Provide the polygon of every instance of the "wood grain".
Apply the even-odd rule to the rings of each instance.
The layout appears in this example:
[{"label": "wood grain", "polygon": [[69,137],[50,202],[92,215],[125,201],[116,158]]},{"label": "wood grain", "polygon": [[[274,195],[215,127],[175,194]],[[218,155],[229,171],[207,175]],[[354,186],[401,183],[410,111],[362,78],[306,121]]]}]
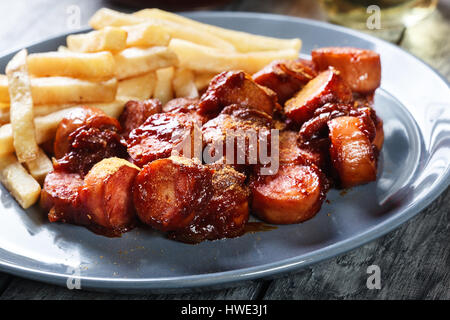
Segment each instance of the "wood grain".
[{"label": "wood grain", "polygon": [[[348,253],[297,272],[271,280],[262,280],[243,283],[236,288],[177,294],[153,294],[123,295],[72,290],[15,277],[0,273],[0,299],[262,299],[446,299],[450,299],[450,187],[425,210],[396,230],[375,241]],[[8,12],[0,22],[1,32],[0,52],[23,46],[71,30],[67,25],[67,8],[76,1],[70,0],[26,0],[0,2],[0,12]],[[400,42],[401,47],[422,59],[438,70],[444,77],[450,80],[450,44],[448,37],[450,30],[450,0],[441,0],[437,11],[424,21],[406,30]],[[224,6],[216,9],[235,11],[252,11],[276,13],[326,20],[316,1],[284,0],[253,0],[241,1],[236,0]],[[127,11],[107,1],[95,0],[81,0],[76,2],[81,9],[81,26],[85,26],[89,17],[99,8],[105,6]],[[382,281],[380,290],[370,290],[366,288],[367,267],[372,264],[380,265]]]}]

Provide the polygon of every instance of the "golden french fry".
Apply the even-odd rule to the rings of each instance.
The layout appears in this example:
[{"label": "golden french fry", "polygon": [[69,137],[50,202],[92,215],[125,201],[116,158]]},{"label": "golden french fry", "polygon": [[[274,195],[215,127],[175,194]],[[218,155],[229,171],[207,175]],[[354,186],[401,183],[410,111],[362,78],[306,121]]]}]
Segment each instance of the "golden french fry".
[{"label": "golden french fry", "polygon": [[198,72],[194,74],[194,82],[196,86],[198,91],[200,91],[208,87],[208,86],[210,82],[214,77],[218,73],[204,72]]},{"label": "golden french fry", "polygon": [[90,21],[90,25],[95,29],[100,29],[107,26],[128,26],[146,23],[159,28],[159,32],[165,32],[169,34],[171,38],[179,38],[203,45],[217,48],[226,51],[235,51],[235,47],[227,41],[217,36],[213,33],[204,31],[201,29],[186,25],[180,24],[176,22],[165,19],[158,19],[146,17],[142,18],[105,8],[102,8],[96,12]]},{"label": "golden french fry", "polygon": [[124,97],[130,97],[135,98],[139,100],[144,100],[150,98],[153,94],[156,83],[156,72],[151,72],[146,74],[139,76],[122,80],[118,84],[117,96]]},{"label": "golden french fry", "polygon": [[93,15],[89,21],[89,25],[94,29],[98,30],[104,28],[108,26],[112,26],[117,27],[145,23],[146,21],[145,19],[139,18],[132,15],[123,13],[106,8],[101,8]]},{"label": "golden french fry", "polygon": [[0,180],[22,207],[22,208],[26,209],[38,201],[40,195],[41,189],[39,184],[25,169],[17,160],[13,153],[8,155],[0,156]]},{"label": "golden french fry", "polygon": [[146,23],[122,27],[120,28],[128,34],[126,41],[126,47],[143,46],[167,46],[170,40],[170,35],[165,29],[158,25]]},{"label": "golden french fry", "polygon": [[242,70],[252,74],[256,72],[274,60],[281,59],[294,59],[298,57],[298,52],[293,49],[289,49],[274,51],[267,51],[240,53],[223,52],[209,47],[203,46],[183,40],[177,39],[172,39],[169,46],[177,55],[179,59],[179,66],[199,72],[222,72],[228,70]]},{"label": "golden french fry", "polygon": [[195,85],[194,78],[194,74],[191,70],[182,68],[178,68],[175,72],[172,82],[176,98],[177,97],[197,98],[199,95],[198,91]]},{"label": "golden french fry", "polygon": [[[70,112],[79,107],[79,106],[60,110],[44,116],[34,118],[34,122],[36,133],[36,140],[39,145],[54,138],[58,125],[63,118],[67,116]],[[116,101],[109,103],[82,104],[82,107],[86,105],[95,107],[104,111],[108,115],[115,118],[118,118],[122,112],[125,104],[129,100],[125,97],[118,97]],[[11,124],[6,124],[0,127],[0,155],[10,154],[14,152]]]},{"label": "golden french fry", "polygon": [[299,53],[301,46],[301,40],[297,38],[293,39],[281,39],[257,35],[247,33],[233,30],[226,29],[206,24],[178,15],[169,12],[154,8],[155,9],[144,9],[133,14],[134,17],[142,20],[145,19],[159,19],[171,21],[182,25],[187,26],[210,33],[229,42],[240,52],[267,51],[271,51],[289,49],[293,49]]},{"label": "golden french fry", "polygon": [[[112,102],[100,102],[88,103],[76,104],[72,103],[64,104],[57,104],[35,105],[34,108],[34,117],[40,117],[45,116],[58,111],[65,109],[77,107],[88,106],[103,109],[119,108],[125,103],[124,98],[118,96],[116,100]],[[3,109],[0,108],[0,123],[6,124],[10,122],[10,116],[9,105],[8,103],[7,108]],[[154,80],[156,83],[156,74]]]},{"label": "golden french fry", "polygon": [[178,65],[178,60],[177,55],[171,50],[166,47],[158,46],[148,48],[138,48],[136,47],[128,48],[114,55],[116,63],[116,76],[119,80],[137,76],[162,68]]},{"label": "golden french fry", "polygon": [[0,75],[0,108],[4,108],[7,105],[9,109],[9,101],[10,101],[8,84],[8,80],[6,75]]},{"label": "golden french fry", "polygon": [[27,66],[27,50],[23,49],[13,57],[6,67],[6,72],[8,79],[10,101],[10,115],[13,137],[14,148],[19,162],[24,162],[34,160],[37,156],[38,150],[38,146],[36,141],[34,123],[33,102]]},{"label": "golden french fry", "polygon": [[32,177],[41,185],[43,184],[46,175],[53,170],[53,167],[52,162],[49,158],[41,148],[38,149],[38,154],[37,158],[31,161],[26,161],[25,165]]},{"label": "golden french fry", "polygon": [[172,81],[174,74],[174,70],[173,66],[168,68],[160,69],[156,71],[157,78],[156,85],[154,91],[153,97],[158,99],[164,104],[173,98],[173,94]]},{"label": "golden french fry", "polygon": [[62,53],[69,52],[73,52],[66,47],[66,46],[61,45],[59,46],[58,47],[57,51]]},{"label": "golden french fry", "polygon": [[60,76],[94,80],[99,81],[113,78],[115,74],[115,63],[113,55],[109,52],[104,51],[95,53],[81,53],[69,51],[65,52],[51,52],[30,54],[27,60],[29,72],[32,76],[41,77]]},{"label": "golden french fry", "polygon": [[127,40],[127,32],[121,28],[113,27],[108,27],[102,29],[83,34],[69,35],[66,39],[68,49],[72,51],[81,52],[89,52],[112,51],[120,51],[126,48]]}]

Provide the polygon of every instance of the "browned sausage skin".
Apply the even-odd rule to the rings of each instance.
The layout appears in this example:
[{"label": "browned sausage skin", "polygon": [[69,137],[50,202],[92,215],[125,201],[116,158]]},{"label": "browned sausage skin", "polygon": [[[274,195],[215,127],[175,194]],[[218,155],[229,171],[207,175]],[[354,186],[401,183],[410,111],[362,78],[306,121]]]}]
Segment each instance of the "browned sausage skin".
[{"label": "browned sausage skin", "polygon": [[200,114],[212,117],[216,115],[226,106],[233,104],[237,104],[262,111],[272,116],[274,110],[280,109],[276,95],[273,91],[266,87],[258,85],[251,76],[242,71],[227,71],[220,74],[213,78],[205,93],[201,97],[199,105],[199,110]]},{"label": "browned sausage skin", "polygon": [[306,61],[302,59],[296,60],[279,60],[271,63],[253,75],[254,81],[260,85],[267,87],[275,92],[278,98],[278,102],[282,104],[290,98],[306,84],[315,77],[317,76],[317,73],[310,67]]},{"label": "browned sausage skin", "polygon": [[140,169],[123,159],[115,158],[109,158],[101,161],[95,165],[83,179],[79,174],[60,171],[53,171],[46,176],[41,196],[41,207],[48,212],[50,222],[60,221],[85,226],[95,232],[108,236],[117,236],[129,230],[135,225],[136,217],[132,195],[133,182]]},{"label": "browned sausage skin", "polygon": [[83,205],[87,215],[93,224],[101,227],[116,234],[126,232],[134,226],[136,216],[133,201],[132,190],[135,178],[141,169],[123,159],[117,158],[109,158],[101,161],[94,166],[85,177],[83,185],[79,190],[80,200]]},{"label": "browned sausage skin", "polygon": [[249,205],[248,201],[249,193],[248,187],[245,184],[246,176],[236,171],[232,168],[228,166],[213,165],[208,167],[213,168],[214,172],[212,179],[213,194],[205,210],[205,214],[197,214],[190,224],[186,227],[169,233],[169,237],[176,240],[191,243],[197,243],[206,240],[214,240],[224,238],[230,238],[242,235],[244,229],[249,217]]},{"label": "browned sausage skin", "polygon": [[149,99],[143,101],[131,100],[126,103],[123,111],[119,118],[122,130],[122,136],[127,137],[132,130],[138,127],[145,122],[148,117],[154,114],[162,112],[162,106],[161,102],[157,99]]},{"label": "browned sausage skin", "polygon": [[189,225],[198,213],[202,215],[212,195],[212,170],[194,160],[182,157],[173,157],[156,160],[146,165],[138,175],[134,184],[134,203],[140,220],[158,230],[165,231],[171,231],[180,229]]},{"label": "browned sausage skin", "polygon": [[375,53],[374,51],[354,48],[342,47],[330,47],[317,49],[312,51],[312,60],[320,71],[325,70],[331,66],[340,71],[342,77],[349,85],[353,91],[361,93],[370,93],[379,87],[381,79],[381,64],[379,54]]},{"label": "browned sausage skin", "polygon": [[363,120],[358,117],[346,116],[330,120],[328,123],[331,145],[330,150],[330,154],[333,166],[340,178],[340,187],[347,188],[373,181],[376,179],[377,167],[377,157],[376,150],[367,134],[367,130]]},{"label": "browned sausage skin", "polygon": [[55,170],[61,170],[69,172],[75,172],[83,176],[91,169],[94,164],[105,158],[114,157],[127,157],[126,148],[122,145],[119,133],[121,129],[119,122],[115,119],[106,115],[105,113],[98,109],[90,107],[83,107],[75,110],[62,120],[57,129],[54,147],[57,160],[54,164]]},{"label": "browned sausage skin", "polygon": [[204,156],[205,163],[214,163],[213,159],[224,161],[240,171],[245,170],[247,165],[257,164],[261,158],[260,151],[263,143],[265,146],[265,150],[270,150],[272,121],[272,117],[261,111],[254,109],[237,105],[230,105],[223,109],[219,115],[203,125],[202,132],[205,145]]},{"label": "browned sausage skin", "polygon": [[165,104],[163,108],[163,112],[176,113],[181,113],[186,114],[191,116],[193,120],[203,125],[209,118],[199,113],[199,98],[176,98],[169,101]]},{"label": "browned sausage skin", "polygon": [[52,171],[46,176],[41,193],[40,206],[48,212],[48,218],[50,222],[61,221],[76,224],[85,225],[90,222],[87,217],[83,212],[81,208],[81,203],[79,199],[79,189],[83,184],[83,180],[78,173],[69,173],[62,171]]},{"label": "browned sausage skin", "polygon": [[329,69],[322,72],[310,82],[292,98],[285,102],[284,110],[287,117],[300,124],[312,118],[316,109],[328,102],[334,102],[349,103],[353,99],[351,90],[348,86],[334,69]]},{"label": "browned sausage skin", "polygon": [[289,224],[302,222],[311,218],[320,210],[323,201],[327,190],[327,184],[323,177],[322,172],[314,165],[305,165],[295,163],[281,164],[277,173],[273,175],[261,175],[257,172],[250,184],[252,195],[252,200],[251,205],[253,213],[266,222],[277,224]]},{"label": "browned sausage skin", "polygon": [[195,140],[194,134],[200,133],[200,129],[193,119],[188,115],[180,113],[159,113],[151,116],[140,126],[132,131],[126,141],[128,152],[134,164],[141,167],[154,160],[162,158],[166,158],[172,155],[174,151],[181,155],[190,156],[183,151],[187,150],[192,158],[194,156]]}]

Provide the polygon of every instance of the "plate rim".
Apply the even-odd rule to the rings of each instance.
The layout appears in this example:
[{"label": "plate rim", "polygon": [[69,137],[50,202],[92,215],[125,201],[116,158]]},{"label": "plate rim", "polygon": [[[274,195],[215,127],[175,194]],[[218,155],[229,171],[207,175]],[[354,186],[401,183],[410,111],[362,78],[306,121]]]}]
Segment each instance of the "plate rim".
[{"label": "plate rim", "polygon": [[[394,230],[412,218],[428,206],[450,186],[450,164],[448,164],[440,181],[422,199],[413,206],[406,207],[400,216],[391,217],[361,233],[357,234],[352,237],[329,245],[325,247],[302,255],[270,263],[251,267],[204,274],[160,278],[156,279],[148,278],[115,278],[80,276],[83,289],[114,289],[124,291],[134,291],[166,289],[184,289],[221,286],[226,284],[234,285],[238,282],[242,282],[269,277],[294,271],[346,253],[354,249],[362,246]],[[291,21],[327,29],[336,30],[373,43],[380,43],[384,46],[388,45],[392,48],[408,55],[419,63],[424,65],[436,75],[449,87],[450,81],[429,64],[398,46],[370,35],[344,27],[321,21],[285,15],[268,13],[233,11],[186,11],[177,13],[194,18],[217,16],[230,19],[235,17],[268,19],[282,21]],[[58,285],[65,285],[69,275],[23,267],[0,259],[0,271],[14,275]],[[92,29],[88,27],[77,30],[60,33],[22,46],[0,52],[0,59],[12,54],[23,48],[27,48],[45,42],[71,34],[85,32]]]}]

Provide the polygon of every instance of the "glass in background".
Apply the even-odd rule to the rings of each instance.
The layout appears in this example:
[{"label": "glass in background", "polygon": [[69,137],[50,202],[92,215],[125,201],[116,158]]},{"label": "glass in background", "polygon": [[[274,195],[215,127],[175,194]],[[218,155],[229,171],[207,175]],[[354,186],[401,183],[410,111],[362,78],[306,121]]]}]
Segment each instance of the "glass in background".
[{"label": "glass in background", "polygon": [[436,7],[438,0],[321,0],[321,3],[330,21],[339,24],[352,28],[367,32],[390,41],[396,41],[404,28],[415,24],[429,15]]}]

